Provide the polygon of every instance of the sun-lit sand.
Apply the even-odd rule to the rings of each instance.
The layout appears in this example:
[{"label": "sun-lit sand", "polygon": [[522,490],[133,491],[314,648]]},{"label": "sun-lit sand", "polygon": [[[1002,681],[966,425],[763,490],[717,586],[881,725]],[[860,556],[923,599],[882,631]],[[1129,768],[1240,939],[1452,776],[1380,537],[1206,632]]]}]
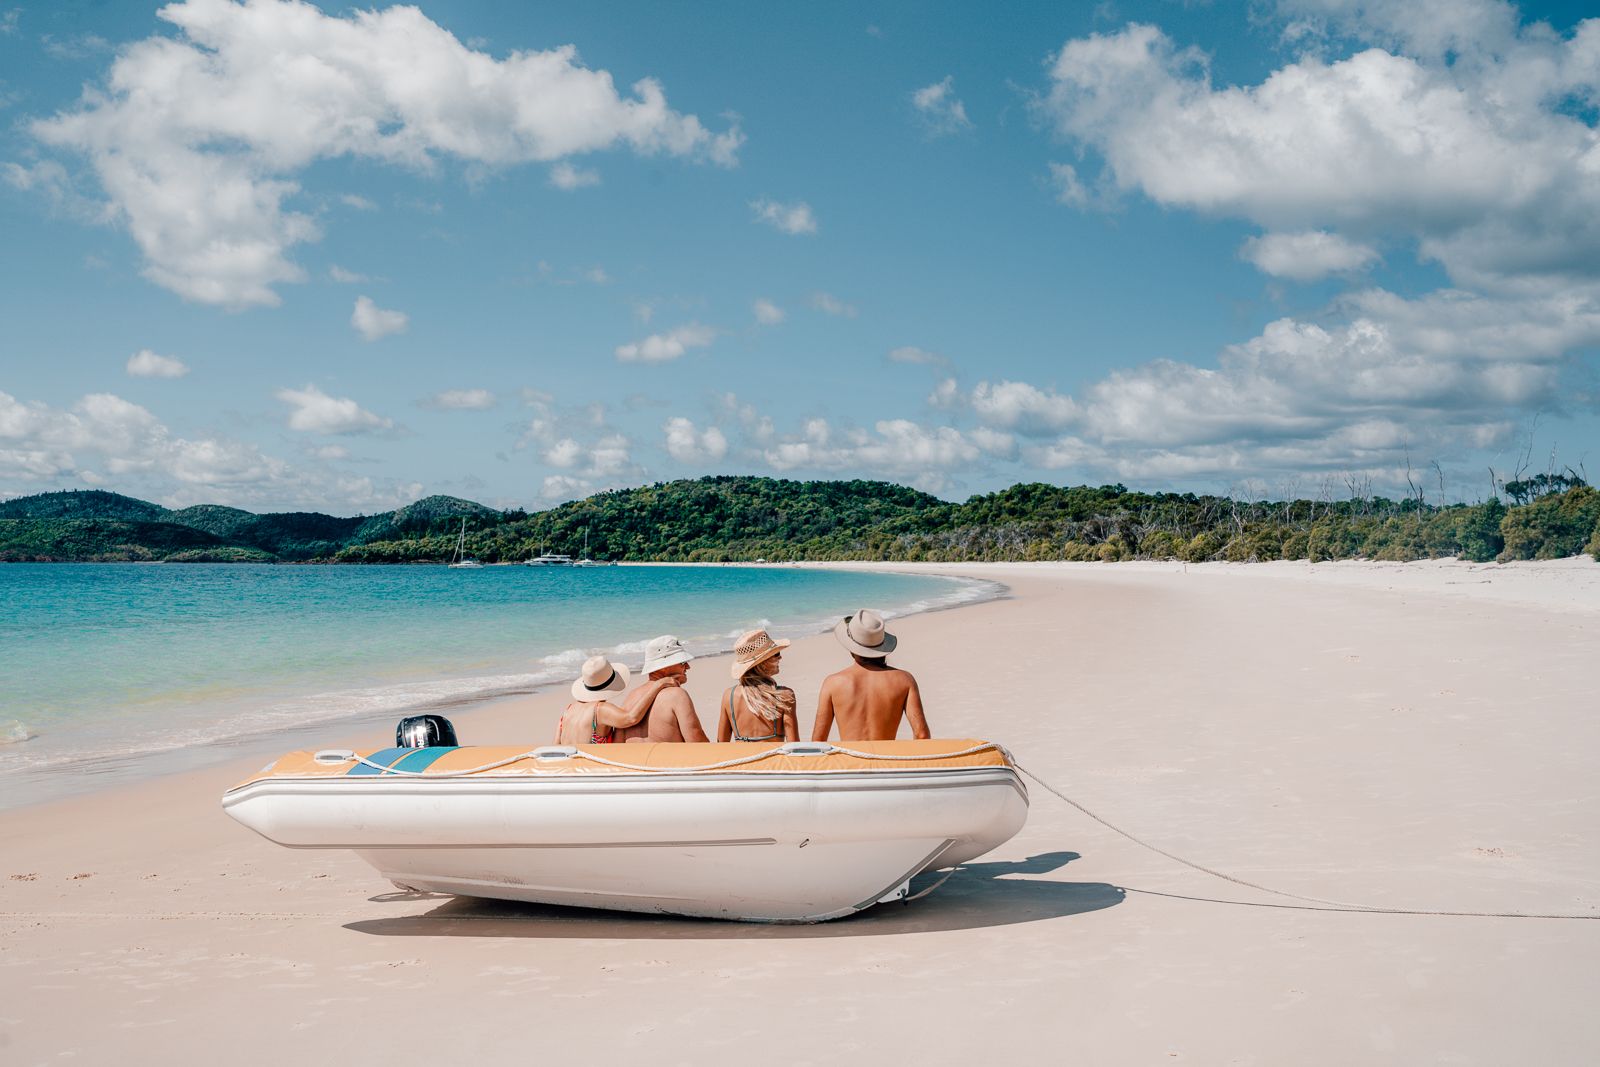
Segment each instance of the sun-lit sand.
[{"label": "sun-lit sand", "polygon": [[[1593,1062],[1600,1035],[1592,994],[1600,963],[1600,921],[1350,913],[1225,881],[1138,845],[1037,787],[1023,833],[922,900],[815,927],[761,927],[399,895],[352,854],[279,849],[223,816],[220,792],[265,760],[255,752],[229,765],[0,815],[0,1062],[533,1062],[578,1055],[587,1063],[905,1063],[1572,1064]],[[1006,582],[1009,598],[896,621],[903,665],[920,675],[936,735],[990,737],[1010,745],[1021,763],[1109,823],[1186,860],[1292,895],[1405,909],[1600,916],[1600,703],[1594,691],[1600,634],[1600,563],[1576,559],[1549,564],[981,565],[928,568]],[[466,743],[547,743],[561,698],[550,693],[453,715]],[[784,679],[801,692],[806,730],[819,679],[844,659],[830,636],[800,640],[785,660]],[[719,659],[696,663],[690,688],[707,721],[727,668]],[[387,726],[326,743],[385,745]]]}]

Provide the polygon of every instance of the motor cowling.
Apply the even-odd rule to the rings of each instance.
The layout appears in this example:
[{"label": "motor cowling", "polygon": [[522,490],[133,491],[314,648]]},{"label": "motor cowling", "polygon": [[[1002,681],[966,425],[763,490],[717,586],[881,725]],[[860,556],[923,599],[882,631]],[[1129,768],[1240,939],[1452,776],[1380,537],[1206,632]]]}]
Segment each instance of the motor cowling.
[{"label": "motor cowling", "polygon": [[397,725],[395,747],[410,748],[449,747],[458,746],[457,736],[451,721],[441,715],[426,714],[403,718]]}]

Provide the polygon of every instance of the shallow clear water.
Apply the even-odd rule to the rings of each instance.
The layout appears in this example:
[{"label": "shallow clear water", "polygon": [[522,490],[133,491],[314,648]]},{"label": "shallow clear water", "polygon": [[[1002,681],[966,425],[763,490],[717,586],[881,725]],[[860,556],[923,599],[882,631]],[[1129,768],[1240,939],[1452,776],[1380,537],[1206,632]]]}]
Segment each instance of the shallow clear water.
[{"label": "shallow clear water", "polygon": [[522,692],[574,676],[583,657],[603,650],[638,668],[645,639],[674,632],[699,654],[726,650],[741,631],[760,624],[789,637],[817,632],[841,615],[867,604],[896,615],[987,596],[992,586],[929,576],[767,567],[446,568],[434,566],[307,566],[98,564],[11,564],[0,566],[0,782],[9,782],[0,805],[23,803],[63,791],[48,779],[113,766],[121,774],[161,766],[158,755],[196,751],[309,724],[390,720],[402,711]]}]

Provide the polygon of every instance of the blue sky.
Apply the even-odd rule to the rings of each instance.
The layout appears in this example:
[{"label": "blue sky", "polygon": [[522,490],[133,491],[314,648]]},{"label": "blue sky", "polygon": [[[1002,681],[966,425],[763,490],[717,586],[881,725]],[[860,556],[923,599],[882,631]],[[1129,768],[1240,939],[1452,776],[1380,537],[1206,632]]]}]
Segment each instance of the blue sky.
[{"label": "blue sky", "polygon": [[1289,0],[1253,3],[658,5],[440,3],[365,9],[295,3],[19,4],[0,6],[0,497],[71,487],[104,487],[176,506],[213,501],[259,510],[380,511],[433,492],[533,508],[607,488],[710,473],[886,478],[956,498],[1029,480],[1255,494],[1346,495],[1351,484],[1404,491],[1408,469],[1434,499],[1480,499],[1498,475],[1600,464],[1600,24],[1578,6]]}]

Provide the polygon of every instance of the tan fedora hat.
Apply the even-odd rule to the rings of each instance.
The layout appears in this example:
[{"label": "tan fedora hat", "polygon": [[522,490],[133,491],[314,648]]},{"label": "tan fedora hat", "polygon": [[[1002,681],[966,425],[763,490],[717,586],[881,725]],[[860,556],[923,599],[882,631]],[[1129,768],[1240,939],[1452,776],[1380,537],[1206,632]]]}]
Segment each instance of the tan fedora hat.
[{"label": "tan fedora hat", "polygon": [[879,613],[870,609],[862,609],[853,615],[847,616],[836,625],[833,633],[845,648],[855,654],[871,658],[884,658],[894,651],[898,642],[896,636],[886,630],[883,618]]},{"label": "tan fedora hat", "polygon": [[736,680],[741,678],[753,667],[780,652],[792,643],[787,639],[772,639],[765,629],[756,629],[745,633],[739,639],[734,648],[734,661],[731,668],[731,677]]},{"label": "tan fedora hat", "polygon": [[604,655],[595,655],[584,662],[580,678],[572,683],[571,692],[575,700],[582,702],[598,702],[605,699],[607,694],[624,690],[628,684],[631,673],[626,665],[611,662]]}]

